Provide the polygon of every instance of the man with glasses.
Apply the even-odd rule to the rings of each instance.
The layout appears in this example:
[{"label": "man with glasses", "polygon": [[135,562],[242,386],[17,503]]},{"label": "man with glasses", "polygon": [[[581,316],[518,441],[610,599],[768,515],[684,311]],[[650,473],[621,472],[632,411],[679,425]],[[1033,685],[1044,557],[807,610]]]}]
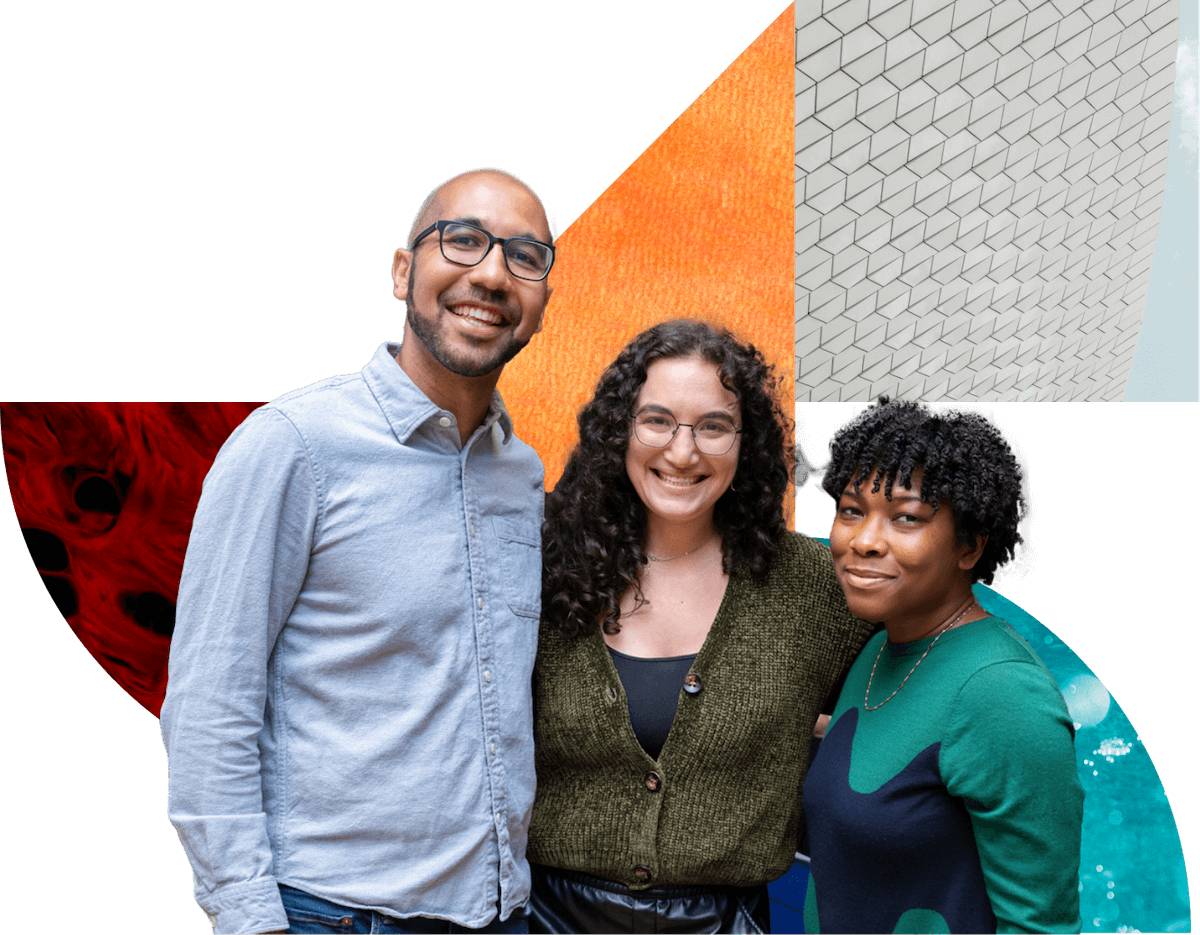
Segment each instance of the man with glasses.
[{"label": "man with glasses", "polygon": [[329,379],[286,395],[254,412],[226,442],[206,479],[184,565],[162,725],[170,766],[169,811],[194,869],[196,897],[219,932],[375,932],[522,931],[530,881],[524,846],[535,786],[530,686],[540,608],[542,465],[534,451],[517,438],[495,387],[504,365],[541,329],[555,253],[543,205],[527,187],[511,176],[488,169],[456,177],[432,192],[393,263],[394,294],[408,305],[403,342],[382,345],[361,373]]}]

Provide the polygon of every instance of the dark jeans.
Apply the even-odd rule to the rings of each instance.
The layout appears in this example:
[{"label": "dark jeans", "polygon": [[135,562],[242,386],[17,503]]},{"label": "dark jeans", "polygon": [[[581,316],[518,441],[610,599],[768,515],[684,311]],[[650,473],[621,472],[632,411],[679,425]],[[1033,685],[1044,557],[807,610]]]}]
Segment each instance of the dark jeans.
[{"label": "dark jeans", "polygon": [[377,933],[381,935],[404,935],[408,933],[529,933],[528,922],[524,911],[517,911],[506,921],[495,920],[481,928],[467,928],[445,920],[423,917],[400,919],[379,912],[342,906],[288,886],[280,885],[279,889],[290,927],[289,933]]}]

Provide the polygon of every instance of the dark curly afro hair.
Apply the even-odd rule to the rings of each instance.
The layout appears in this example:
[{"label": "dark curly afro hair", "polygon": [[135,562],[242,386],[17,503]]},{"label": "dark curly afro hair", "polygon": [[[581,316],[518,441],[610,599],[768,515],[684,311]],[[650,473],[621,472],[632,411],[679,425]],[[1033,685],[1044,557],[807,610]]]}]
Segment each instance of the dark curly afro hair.
[{"label": "dark curly afro hair", "polygon": [[696,356],[717,366],[722,384],[738,397],[743,431],[734,483],[715,503],[714,524],[722,539],[724,571],[730,574],[737,559],[744,561],[751,575],[764,578],[785,531],[784,499],[792,481],[795,461],[792,423],[781,408],[775,372],[754,347],[740,342],[727,330],[694,320],[662,322],[637,336],[602,374],[592,399],[578,414],[579,439],[554,490],[547,495],[543,537],[542,617],[572,636],[592,632],[600,624],[608,634],[619,632],[620,598],[632,586],[638,606],[643,602],[637,574],[647,560],[644,548],[647,513],[627,474],[625,462],[634,405],[650,365],[660,359]]},{"label": "dark curly afro hair", "polygon": [[882,483],[885,496],[890,500],[893,486],[910,487],[913,471],[921,470],[920,498],[936,511],[943,502],[951,508],[957,540],[965,546],[981,535],[988,536],[982,555],[972,571],[973,580],[991,584],[995,569],[1009,560],[1021,538],[1017,528],[1024,511],[1022,471],[1008,444],[992,424],[977,414],[966,412],[935,413],[919,403],[881,399],[837,433],[831,443],[831,460],[822,479],[822,488],[836,500],[853,480],[856,490],[873,477],[871,492],[879,492]]}]

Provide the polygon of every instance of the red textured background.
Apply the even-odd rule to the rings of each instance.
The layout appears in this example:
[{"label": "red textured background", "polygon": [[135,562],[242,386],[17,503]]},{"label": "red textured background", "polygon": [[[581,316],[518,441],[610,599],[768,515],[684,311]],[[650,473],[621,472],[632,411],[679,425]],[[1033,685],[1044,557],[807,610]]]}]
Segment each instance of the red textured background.
[{"label": "red textured background", "polygon": [[[258,403],[81,403],[12,403],[0,403],[4,460],[17,518],[42,577],[76,635],[109,675],[156,716],[162,703],[175,601],[190,527],[204,478],[222,442]],[[49,535],[63,544],[66,564],[55,547]]]}]

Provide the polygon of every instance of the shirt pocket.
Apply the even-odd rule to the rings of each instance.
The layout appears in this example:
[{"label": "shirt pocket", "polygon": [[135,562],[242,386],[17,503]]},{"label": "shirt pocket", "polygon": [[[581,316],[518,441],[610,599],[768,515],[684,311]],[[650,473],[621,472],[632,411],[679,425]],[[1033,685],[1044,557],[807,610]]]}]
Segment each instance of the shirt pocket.
[{"label": "shirt pocket", "polygon": [[503,575],[501,590],[512,612],[519,616],[536,619],[540,618],[541,579],[541,543],[540,528],[536,524],[495,517],[491,521],[498,541]]}]

